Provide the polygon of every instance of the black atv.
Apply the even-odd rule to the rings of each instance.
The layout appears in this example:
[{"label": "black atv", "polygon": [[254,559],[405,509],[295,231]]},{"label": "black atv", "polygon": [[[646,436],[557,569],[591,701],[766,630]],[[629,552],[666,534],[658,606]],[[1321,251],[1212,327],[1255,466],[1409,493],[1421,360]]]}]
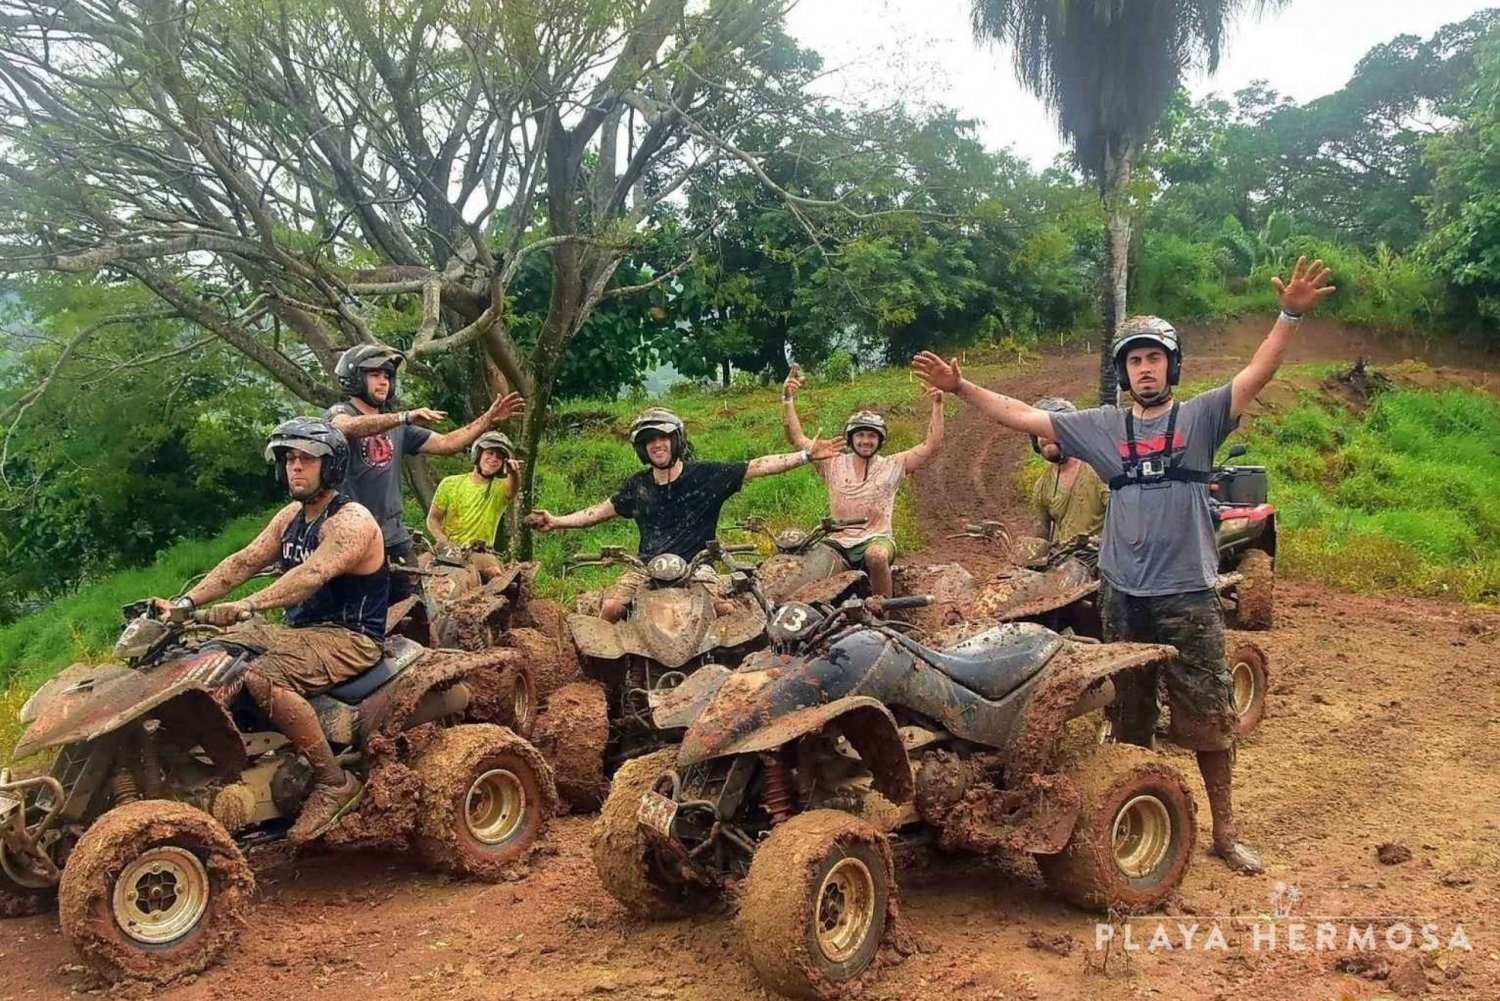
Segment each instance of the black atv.
[{"label": "black atv", "polygon": [[593,841],[594,861],[605,887],[632,912],[652,918],[679,916],[709,905],[732,881],[743,880],[741,932],[755,969],[774,989],[797,996],[831,996],[872,963],[893,912],[896,889],[888,832],[899,830],[956,851],[1033,854],[1053,892],[1077,904],[1105,911],[1154,908],[1178,886],[1193,854],[1195,804],[1178,770],[1141,748],[1096,744],[1088,727],[1064,729],[1067,722],[1110,702],[1117,673],[1163,662],[1176,652],[1169,646],[1071,640],[1032,622],[997,626],[944,651],[923,646],[884,614],[931,601],[919,596],[830,606],[792,602],[777,609],[767,628],[772,648],[749,656],[737,670],[705,666],[654,706],[658,727],[688,727],[682,745],[627,762],[617,773]]},{"label": "black atv", "polygon": [[[1276,552],[1276,528],[1275,507],[1268,502],[1268,485],[1265,466],[1218,465],[1213,469],[1209,486],[1220,559],[1221,591],[1234,598],[1236,625],[1242,630],[1269,630],[1273,620],[1274,592],[1274,563]],[[1231,447],[1226,458],[1232,460],[1246,454],[1246,448],[1242,443]]]}]

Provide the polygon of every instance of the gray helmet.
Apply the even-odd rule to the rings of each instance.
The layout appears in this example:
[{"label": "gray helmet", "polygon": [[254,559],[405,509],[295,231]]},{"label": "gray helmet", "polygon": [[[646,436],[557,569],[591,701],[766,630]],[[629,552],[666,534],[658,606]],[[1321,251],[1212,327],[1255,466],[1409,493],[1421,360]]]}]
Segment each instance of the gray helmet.
[{"label": "gray helmet", "polygon": [[847,445],[853,449],[853,436],[858,431],[874,431],[878,436],[882,447],[888,435],[887,425],[883,416],[873,411],[862,410],[854,413],[848,418],[844,427],[844,437]]},{"label": "gray helmet", "polygon": [[475,440],[470,448],[471,462],[477,466],[483,451],[493,449],[502,451],[507,459],[514,458],[515,450],[511,440],[504,433],[497,431],[488,431]]},{"label": "gray helmet", "polygon": [[[1077,412],[1076,406],[1068,400],[1062,398],[1049,396],[1038,399],[1033,405],[1035,408],[1053,413],[1073,413]],[[1038,437],[1033,435],[1030,439],[1032,450],[1041,455],[1041,449]],[[1061,447],[1059,443],[1059,452]]]},{"label": "gray helmet", "polygon": [[687,446],[685,423],[676,414],[663,408],[652,408],[643,412],[632,422],[629,432],[629,438],[641,462],[650,465],[650,460],[647,454],[644,438],[651,434],[664,434],[671,438],[672,446],[672,462],[684,457]]},{"label": "gray helmet", "polygon": [[290,448],[324,458],[320,479],[323,487],[335,489],[343,483],[348,470],[350,449],[347,438],[326,419],[311,417],[294,417],[278,425],[268,437],[265,453],[266,459],[274,463],[276,482],[284,489],[289,488],[285,472],[285,452]]},{"label": "gray helmet", "polygon": [[404,354],[398,350],[383,345],[361,344],[350,348],[342,353],[335,367],[335,377],[342,392],[349,396],[359,398],[373,406],[378,405],[369,398],[365,375],[369,372],[385,368],[390,370],[391,390],[384,405],[390,407],[398,401],[397,380],[396,373],[404,359]]},{"label": "gray helmet", "polygon": [[1112,356],[1118,384],[1127,391],[1131,389],[1126,363],[1126,357],[1131,349],[1147,344],[1155,344],[1167,352],[1169,360],[1167,379],[1168,387],[1177,385],[1181,375],[1182,352],[1179,334],[1168,321],[1155,316],[1143,315],[1129,318],[1119,326],[1112,345]]}]

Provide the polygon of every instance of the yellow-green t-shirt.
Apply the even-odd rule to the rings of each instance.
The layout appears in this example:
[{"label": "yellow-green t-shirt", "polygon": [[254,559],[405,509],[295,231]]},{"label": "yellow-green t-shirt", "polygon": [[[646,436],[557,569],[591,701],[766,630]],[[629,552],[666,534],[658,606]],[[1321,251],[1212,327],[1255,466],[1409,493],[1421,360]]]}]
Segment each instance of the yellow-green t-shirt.
[{"label": "yellow-green t-shirt", "polygon": [[1070,487],[1058,490],[1058,467],[1048,467],[1037,481],[1033,490],[1032,509],[1036,514],[1047,513],[1051,522],[1052,537],[1048,541],[1053,543],[1069,541],[1080,535],[1097,535],[1101,532],[1110,489],[1087,463],[1081,465]]},{"label": "yellow-green t-shirt", "polygon": [[453,544],[462,545],[477,541],[493,544],[500,518],[508,501],[509,483],[505,477],[498,476],[484,484],[476,484],[470,473],[445,477],[440,483],[434,496],[433,505],[443,511],[442,522],[443,532]]}]

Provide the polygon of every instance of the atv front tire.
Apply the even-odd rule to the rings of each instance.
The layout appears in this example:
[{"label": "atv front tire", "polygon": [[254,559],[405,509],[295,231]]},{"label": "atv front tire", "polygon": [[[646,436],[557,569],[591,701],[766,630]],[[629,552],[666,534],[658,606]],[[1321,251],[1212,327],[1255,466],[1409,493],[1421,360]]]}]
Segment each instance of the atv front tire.
[{"label": "atv front tire", "polygon": [[606,890],[632,914],[655,921],[683,917],[704,910],[714,902],[714,895],[705,887],[673,877],[669,860],[662,857],[636,819],[643,795],[675,763],[676,748],[666,748],[625,762],[616,772],[592,837],[592,854],[596,871]]},{"label": "atv front tire", "polygon": [[812,810],[777,825],[755,853],[745,885],[738,923],[753,966],[766,985],[781,993],[798,998],[828,998],[840,995],[842,987],[865,971],[875,959],[894,908],[895,886],[893,858],[887,838],[871,824],[839,810]]},{"label": "atv front tire", "polygon": [[1236,627],[1243,630],[1266,630],[1271,628],[1273,620],[1274,592],[1274,569],[1271,555],[1264,550],[1250,549],[1241,556],[1235,569],[1243,576],[1235,590],[1236,604]]},{"label": "atv front tire", "polygon": [[435,869],[496,882],[538,839],[557,809],[557,795],[548,766],[534,747],[505,727],[471,723],[440,731],[412,765],[421,784],[422,800],[414,846],[420,858]]},{"label": "atv front tire", "polygon": [[1061,854],[1035,856],[1044,879],[1056,895],[1080,907],[1090,910],[1132,912],[1150,910],[1166,899],[1180,885],[1192,857],[1196,833],[1194,800],[1180,772],[1161,758],[1141,748],[1117,743],[1097,746],[1066,770],[1082,792],[1082,809],[1069,841]]},{"label": "atv front tire", "polygon": [[560,797],[572,812],[588,812],[598,808],[605,795],[604,759],[609,736],[607,698],[604,688],[599,683],[583,681],[564,685],[552,693],[534,728],[534,741],[552,767]]},{"label": "atv front tire", "polygon": [[237,940],[254,888],[254,877],[243,855],[222,825],[201,810],[173,801],[147,800],[119,806],[100,817],[84,834],[68,858],[59,886],[60,926],[87,966],[108,982],[130,979],[162,983],[205,969]]}]

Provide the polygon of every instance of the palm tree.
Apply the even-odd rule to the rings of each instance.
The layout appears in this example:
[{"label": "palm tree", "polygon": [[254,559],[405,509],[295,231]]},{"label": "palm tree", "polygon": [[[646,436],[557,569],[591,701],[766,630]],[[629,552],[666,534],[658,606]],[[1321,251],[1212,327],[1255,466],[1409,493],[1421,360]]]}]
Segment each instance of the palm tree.
[{"label": "palm tree", "polygon": [[1061,132],[1072,142],[1078,164],[1098,182],[1107,220],[1100,375],[1100,402],[1113,403],[1117,386],[1108,348],[1114,331],[1126,315],[1126,282],[1131,223],[1126,188],[1142,142],[1150,136],[1188,67],[1202,63],[1211,73],[1216,69],[1226,26],[1240,10],[1283,6],[1286,0],[972,0],[972,18],[976,35],[1012,45],[1017,78],[1056,112]]}]

